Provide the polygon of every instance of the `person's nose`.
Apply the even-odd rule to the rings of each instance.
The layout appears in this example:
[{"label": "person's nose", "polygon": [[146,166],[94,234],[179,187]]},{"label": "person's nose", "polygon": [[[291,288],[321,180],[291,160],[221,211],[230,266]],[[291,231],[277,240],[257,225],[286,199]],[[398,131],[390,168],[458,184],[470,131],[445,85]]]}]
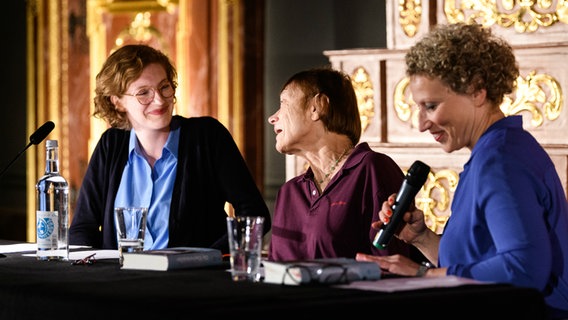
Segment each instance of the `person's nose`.
[{"label": "person's nose", "polygon": [[431,123],[428,119],[425,113],[425,111],[424,113],[420,107],[418,110],[418,117],[417,115],[418,123],[418,128],[420,132],[424,132],[424,131],[428,130],[431,125]]},{"label": "person's nose", "polygon": [[275,113],[268,117],[268,122],[273,125],[275,124],[278,119],[278,115],[277,117],[278,112],[275,112]]},{"label": "person's nose", "polygon": [[161,103],[166,102],[166,100],[169,98],[164,98],[160,91],[153,89],[152,89],[154,94],[153,95],[153,102]]}]

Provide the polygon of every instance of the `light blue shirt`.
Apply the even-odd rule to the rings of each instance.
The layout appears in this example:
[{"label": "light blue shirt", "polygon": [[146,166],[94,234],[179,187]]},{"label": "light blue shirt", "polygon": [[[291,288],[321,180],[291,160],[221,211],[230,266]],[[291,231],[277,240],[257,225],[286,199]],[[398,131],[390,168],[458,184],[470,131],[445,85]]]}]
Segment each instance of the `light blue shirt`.
[{"label": "light blue shirt", "polygon": [[134,129],[130,132],[129,151],[129,157],[122,176],[115,202],[115,207],[122,206],[138,206],[149,207],[144,244],[144,250],[166,248],[169,240],[168,228],[169,224],[169,213],[176,172],[178,156],[179,134],[179,127],[171,131],[162,152],[162,156],[156,160],[153,170],[142,154]]}]

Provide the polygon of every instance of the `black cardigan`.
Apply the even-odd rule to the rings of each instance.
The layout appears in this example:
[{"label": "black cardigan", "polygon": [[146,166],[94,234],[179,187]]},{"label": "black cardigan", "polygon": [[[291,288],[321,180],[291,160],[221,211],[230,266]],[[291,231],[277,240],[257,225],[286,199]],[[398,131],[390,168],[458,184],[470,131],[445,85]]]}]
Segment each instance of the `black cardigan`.
[{"label": "black cardigan", "polygon": [[[172,121],[181,125],[177,170],[171,202],[169,222],[169,247],[185,246],[211,247],[220,249],[224,253],[228,253],[225,202],[231,203],[235,210],[235,215],[252,215],[265,217],[264,230],[265,235],[270,229],[271,223],[269,211],[241,154],[229,131],[217,120],[211,117],[184,118],[175,115]],[[115,196],[118,190],[123,171],[127,161],[130,131],[111,128],[103,133],[92,155],[80,189],[69,232],[69,243],[73,245],[88,245],[94,248],[109,249],[117,249],[117,243],[113,217]]]}]

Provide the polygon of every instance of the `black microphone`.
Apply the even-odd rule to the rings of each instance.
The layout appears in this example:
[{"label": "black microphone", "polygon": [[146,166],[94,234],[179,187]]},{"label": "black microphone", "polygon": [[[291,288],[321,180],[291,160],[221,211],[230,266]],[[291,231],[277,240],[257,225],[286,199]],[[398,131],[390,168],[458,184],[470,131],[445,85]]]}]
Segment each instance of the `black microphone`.
[{"label": "black microphone", "polygon": [[431,168],[423,162],[416,160],[409,169],[402,185],[391,208],[393,212],[389,223],[383,225],[377,234],[373,242],[374,246],[380,249],[385,249],[389,243],[393,235],[398,231],[400,223],[403,221],[403,216],[408,210],[417,193],[426,181]]},{"label": "black microphone", "polygon": [[48,121],[35,131],[29,138],[30,141],[23,150],[21,150],[11,162],[4,168],[0,174],[0,178],[21,155],[25,151],[32,145],[37,145],[46,138],[49,133],[53,130],[55,125],[52,121]]}]

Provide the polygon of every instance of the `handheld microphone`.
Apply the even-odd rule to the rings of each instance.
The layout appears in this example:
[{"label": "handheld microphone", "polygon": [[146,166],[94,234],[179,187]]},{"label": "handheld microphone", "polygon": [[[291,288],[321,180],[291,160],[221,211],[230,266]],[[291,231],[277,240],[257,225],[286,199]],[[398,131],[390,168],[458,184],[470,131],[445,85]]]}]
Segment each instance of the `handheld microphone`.
[{"label": "handheld microphone", "polygon": [[55,125],[52,121],[48,121],[35,131],[29,138],[30,141],[23,150],[21,150],[11,162],[4,168],[0,174],[0,178],[21,155],[25,151],[32,145],[37,145],[46,138],[49,133],[53,130]]},{"label": "handheld microphone", "polygon": [[402,185],[391,208],[393,212],[391,220],[388,224],[384,224],[377,234],[373,242],[374,246],[380,249],[385,249],[389,243],[393,235],[398,231],[400,223],[403,221],[403,216],[408,210],[417,193],[426,181],[431,168],[423,162],[416,160],[409,169]]}]

